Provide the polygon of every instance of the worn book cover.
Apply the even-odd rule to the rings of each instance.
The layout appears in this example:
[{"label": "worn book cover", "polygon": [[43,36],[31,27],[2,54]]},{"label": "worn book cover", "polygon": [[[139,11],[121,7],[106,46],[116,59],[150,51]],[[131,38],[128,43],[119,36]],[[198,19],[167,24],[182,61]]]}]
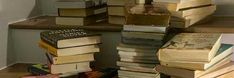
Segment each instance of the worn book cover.
[{"label": "worn book cover", "polygon": [[52,46],[56,48],[60,48],[71,47],[85,45],[96,44],[100,43],[100,34],[99,34],[85,30],[81,29],[65,29],[63,30],[58,30],[44,31],[40,33],[40,35],[41,39]]},{"label": "worn book cover", "polygon": [[[169,41],[159,50],[158,55],[160,61],[184,61],[201,62],[210,62],[210,61],[215,55],[221,45],[220,41],[221,37],[221,34],[215,33],[180,33],[174,37]],[[192,58],[191,56],[192,54]]]}]

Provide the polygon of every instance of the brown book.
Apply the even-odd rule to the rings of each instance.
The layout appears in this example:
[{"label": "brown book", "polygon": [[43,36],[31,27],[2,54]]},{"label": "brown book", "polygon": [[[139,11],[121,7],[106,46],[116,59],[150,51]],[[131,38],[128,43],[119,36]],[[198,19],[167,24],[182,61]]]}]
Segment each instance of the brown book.
[{"label": "brown book", "polygon": [[160,6],[161,7],[166,8],[170,11],[176,11],[188,9],[200,7],[209,5],[213,3],[212,0],[154,0],[154,4],[156,4],[156,6]]},{"label": "brown book", "polygon": [[152,5],[134,5],[132,6],[127,6],[126,20],[126,24],[141,25],[149,25],[164,26],[166,27],[169,26],[170,14],[166,9],[162,9],[157,7],[155,7]]},{"label": "brown book", "polygon": [[126,22],[125,17],[121,16],[109,16],[108,18],[108,22],[111,24],[117,24],[121,25],[125,24],[125,20]]},{"label": "brown book", "polygon": [[125,7],[119,6],[108,6],[108,15],[121,16],[125,16]]}]

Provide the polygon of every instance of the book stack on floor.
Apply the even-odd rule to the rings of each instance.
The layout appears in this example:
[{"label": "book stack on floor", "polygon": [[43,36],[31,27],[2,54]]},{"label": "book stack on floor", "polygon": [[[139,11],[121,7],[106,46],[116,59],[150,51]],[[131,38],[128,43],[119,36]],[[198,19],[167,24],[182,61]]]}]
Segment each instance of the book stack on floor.
[{"label": "book stack on floor", "polygon": [[174,37],[169,41],[158,51],[158,55],[160,62],[161,65],[157,65],[155,68],[156,71],[169,75],[175,78],[215,78],[223,74],[230,72],[234,70],[234,64],[231,60],[232,56],[232,49],[233,45],[225,44],[221,44],[221,34],[213,33],[180,33]]},{"label": "book stack on floor", "polygon": [[60,17],[56,17],[56,24],[59,25],[69,25],[82,26],[103,21],[106,21],[107,19],[107,8],[106,1],[104,0],[57,0],[56,3],[56,8],[58,8],[58,16]]},{"label": "book stack on floor", "polygon": [[98,44],[100,44],[100,35],[92,32],[81,29],[65,29],[63,30],[59,30],[47,31],[41,32],[40,37],[41,35],[41,42],[40,40],[39,45],[42,49],[46,50],[46,54],[48,61],[48,66],[51,74],[65,74],[76,73],[91,71],[90,64],[90,62],[94,61],[94,53],[99,52],[100,50]]},{"label": "book stack on floor", "polygon": [[[133,14],[135,16],[131,16],[129,17],[130,21],[125,22],[129,25],[124,25],[124,27],[122,33],[122,41],[117,47],[118,52],[120,59],[121,60],[117,62],[117,66],[119,66],[121,70],[118,70],[118,77],[121,78],[159,78],[160,74],[159,73],[154,71],[153,69],[155,66],[155,64],[159,64],[159,62],[155,54],[160,47],[164,44],[163,40],[167,31],[167,29],[169,22],[169,13],[168,15],[166,11],[166,14],[162,13],[162,11],[158,12],[158,10],[155,11],[156,7],[155,9],[148,10],[151,12],[156,12],[151,14],[150,13],[144,14],[138,13],[140,14]],[[162,21],[156,21],[148,22],[140,21],[136,23],[131,21],[141,19],[146,21],[152,19],[160,19],[161,17],[168,18],[166,19],[162,19]],[[134,12],[136,11],[140,11],[139,8],[145,7],[140,5],[141,6],[136,5],[136,7],[133,7]],[[139,18],[137,19],[132,19],[134,18]],[[161,22],[163,21],[168,21],[166,22]],[[132,12],[128,13],[132,14]]]},{"label": "book stack on floor", "polygon": [[216,9],[216,5],[211,1],[213,0],[154,0],[154,4],[157,4],[154,6],[162,7],[168,9],[173,17],[172,18],[170,22],[172,26],[180,28],[186,28],[190,26],[198,23],[202,23],[207,21],[209,16],[213,14],[214,13]]}]

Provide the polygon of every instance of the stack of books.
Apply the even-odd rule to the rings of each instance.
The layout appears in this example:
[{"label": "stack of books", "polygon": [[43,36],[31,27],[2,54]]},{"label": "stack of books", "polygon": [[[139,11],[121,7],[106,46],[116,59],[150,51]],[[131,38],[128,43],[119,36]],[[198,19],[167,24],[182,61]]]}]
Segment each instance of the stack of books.
[{"label": "stack of books", "polygon": [[[137,5],[132,7],[129,18],[126,18],[130,20],[125,23],[129,24],[124,26],[122,33],[122,41],[117,47],[118,52],[120,59],[121,60],[117,62],[117,66],[119,66],[121,70],[118,70],[118,74],[119,78],[159,78],[160,74],[159,73],[154,71],[153,69],[155,66],[155,64],[159,64],[159,62],[157,58],[156,57],[157,50],[164,44],[163,40],[167,31],[168,23],[169,25],[169,20],[170,15],[166,13],[167,14],[162,13],[162,11],[158,12],[158,9],[154,7],[148,7],[152,9],[148,10],[152,13],[147,13],[147,11],[142,14],[141,13],[137,14],[133,14],[137,11],[141,11],[142,8],[146,7],[141,5]],[[146,22],[142,21],[136,22],[138,23],[132,21],[137,20],[144,20],[146,21],[152,19],[157,19],[161,17],[168,18],[168,19],[161,19],[162,21],[154,21]],[[137,19],[132,19],[134,18],[139,18]],[[164,22],[167,21],[166,23]]]},{"label": "stack of books", "polygon": [[100,34],[96,34],[92,32],[81,29],[66,29],[64,30],[59,30],[47,31],[41,32],[40,37],[41,35],[41,42],[40,40],[39,45],[42,49],[46,50],[46,54],[48,61],[48,66],[51,74],[60,74],[73,73],[77,73],[91,71],[90,64],[90,62],[94,61],[94,53],[99,52],[100,52],[100,50],[98,44],[100,44],[101,43],[100,38],[101,38]]},{"label": "stack of books", "polygon": [[221,34],[213,33],[180,33],[174,37],[169,41],[158,51],[158,55],[160,62],[161,65],[156,65],[155,70],[161,73],[177,78],[215,78],[223,74],[230,72],[234,70],[234,64],[231,60],[232,56],[232,49],[233,45],[225,44],[221,44]]},{"label": "stack of books", "polygon": [[56,2],[56,6],[58,9],[58,17],[56,17],[56,24],[59,25],[71,25],[82,26],[86,25],[103,21],[106,21],[107,19],[107,8],[106,1],[104,0],[59,0],[57,1]]},{"label": "stack of books", "polygon": [[154,2],[155,6],[164,8],[168,9],[173,17],[172,18],[170,22],[171,24],[171,26],[179,28],[186,28],[192,25],[200,23],[203,23],[207,21],[209,16],[213,14],[214,13],[216,9],[216,5],[211,1],[213,0],[154,0]]},{"label": "stack of books", "polygon": [[125,10],[126,5],[136,4],[138,3],[142,3],[142,0],[107,0],[108,10],[108,22],[111,24],[117,24],[124,25],[126,22],[125,15],[126,17],[126,8]]}]

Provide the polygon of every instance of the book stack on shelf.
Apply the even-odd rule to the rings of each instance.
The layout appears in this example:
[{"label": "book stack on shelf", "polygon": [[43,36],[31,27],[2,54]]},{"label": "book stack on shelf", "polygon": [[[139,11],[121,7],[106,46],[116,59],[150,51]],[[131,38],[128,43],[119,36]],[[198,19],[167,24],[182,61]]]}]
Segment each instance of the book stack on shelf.
[{"label": "book stack on shelf", "polygon": [[61,30],[47,31],[41,32],[40,37],[41,35],[41,42],[40,40],[39,45],[42,49],[46,50],[46,54],[48,61],[48,66],[51,74],[65,74],[76,73],[91,71],[90,64],[92,62],[95,60],[94,57],[94,53],[100,52],[100,50],[98,44],[100,44],[100,35],[92,32],[81,29],[63,29],[65,30]]},{"label": "book stack on shelf", "polygon": [[172,16],[172,18],[170,22],[171,24],[171,26],[179,28],[186,28],[192,25],[199,23],[203,23],[208,21],[210,15],[211,15],[215,12],[216,8],[216,5],[211,1],[213,0],[154,0],[154,2],[155,6],[165,8],[169,10]]},{"label": "book stack on shelf", "polygon": [[169,41],[158,51],[158,55],[160,62],[161,65],[157,65],[155,68],[156,71],[169,75],[175,78],[215,78],[226,73],[230,72],[234,70],[234,64],[231,60],[232,56],[232,49],[233,45],[225,44],[221,44],[221,34],[213,33],[180,33],[174,37]]},{"label": "book stack on shelf", "polygon": [[135,0],[107,0],[108,10],[108,22],[111,24],[117,24],[124,25],[126,20],[125,19],[125,4],[129,2],[135,3]]},{"label": "book stack on shelf", "polygon": [[81,26],[88,25],[94,23],[105,21],[107,20],[107,8],[106,1],[104,0],[57,0],[56,3],[56,8],[58,8],[58,17],[56,17],[56,24],[59,25],[72,25]]},{"label": "book stack on shelf", "polygon": [[[125,24],[122,33],[122,41],[117,48],[120,59],[121,60],[117,62],[117,66],[119,66],[121,70],[118,70],[118,74],[119,78],[159,78],[160,74],[159,73],[154,71],[153,69],[155,66],[155,64],[159,64],[159,62],[157,58],[156,57],[156,53],[159,48],[164,44],[163,40],[166,34],[168,25],[169,25],[170,14],[168,12],[160,11],[156,7],[152,7],[141,5],[136,5],[130,8],[132,9],[128,12],[130,16],[126,18],[128,19],[127,24],[126,26]],[[145,8],[150,8],[150,10],[146,11],[141,11]],[[161,19],[159,18],[164,18],[159,21],[155,20],[153,21],[150,19]],[[144,22],[148,20],[151,20],[150,22]],[[138,21],[140,20],[146,20],[144,21]],[[139,13],[139,12],[143,12],[144,13]]]}]

